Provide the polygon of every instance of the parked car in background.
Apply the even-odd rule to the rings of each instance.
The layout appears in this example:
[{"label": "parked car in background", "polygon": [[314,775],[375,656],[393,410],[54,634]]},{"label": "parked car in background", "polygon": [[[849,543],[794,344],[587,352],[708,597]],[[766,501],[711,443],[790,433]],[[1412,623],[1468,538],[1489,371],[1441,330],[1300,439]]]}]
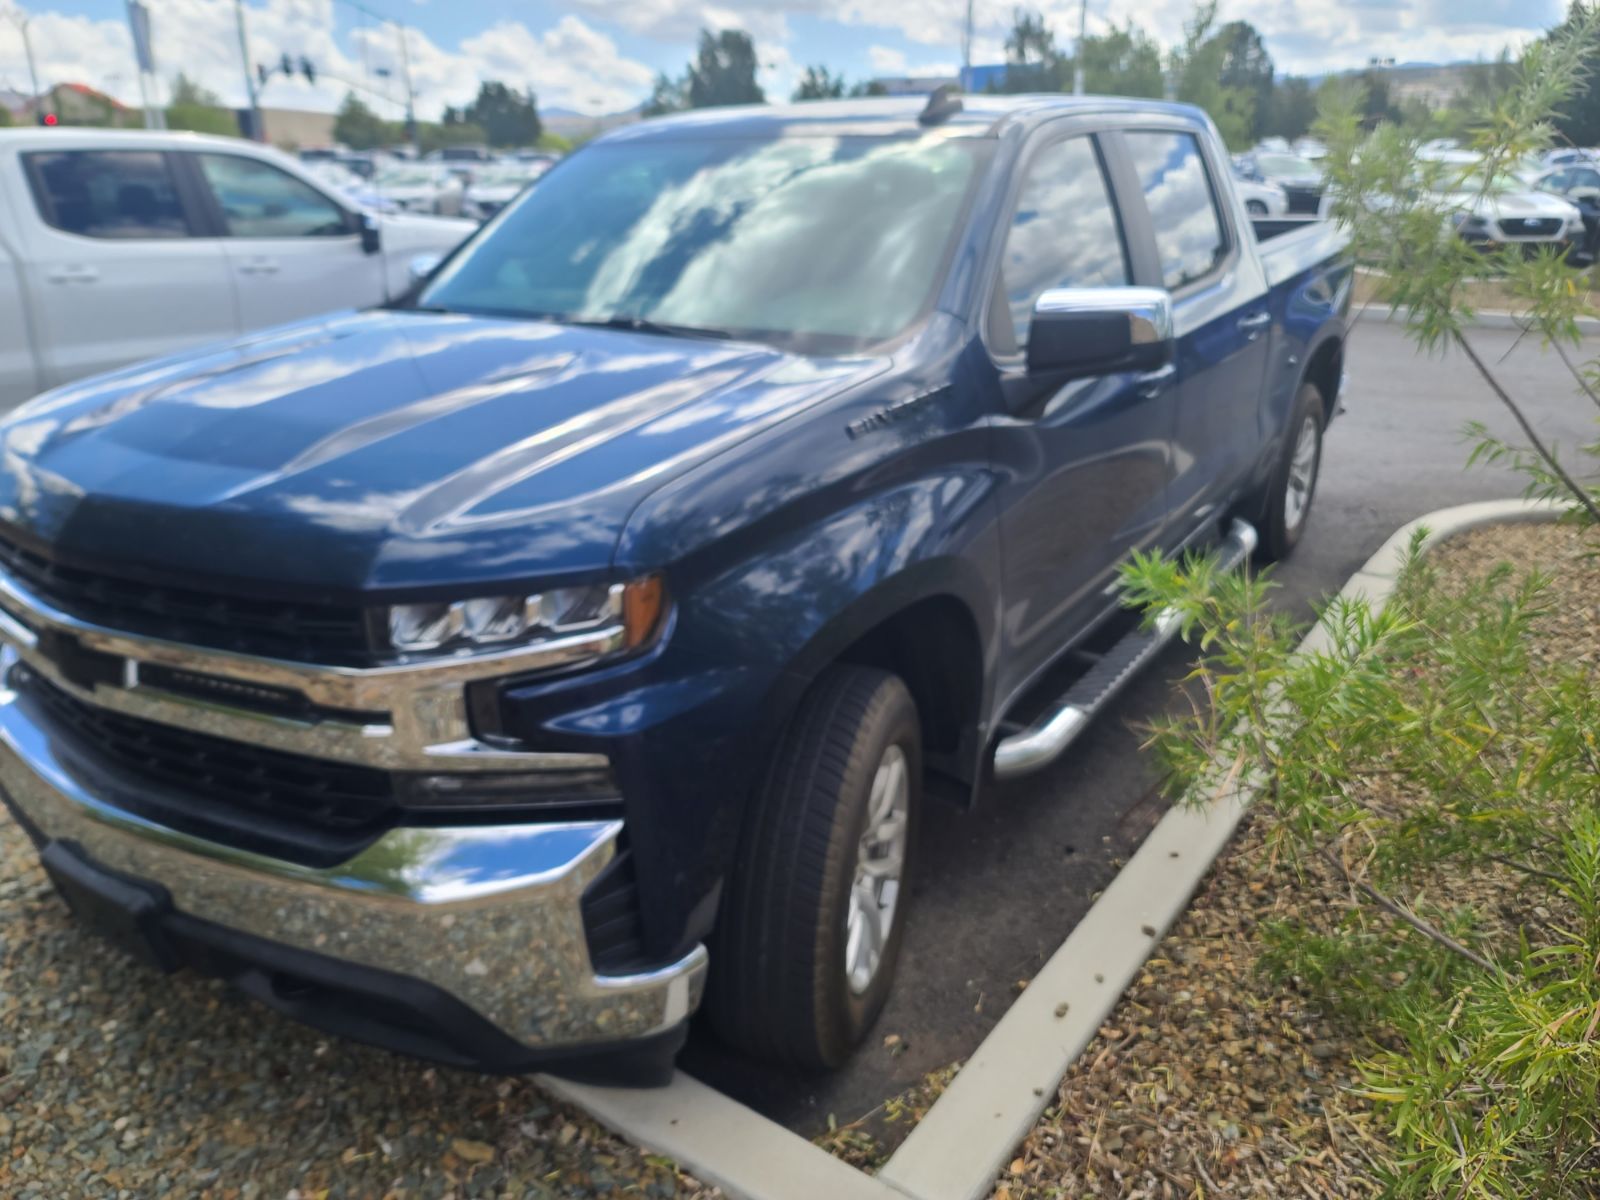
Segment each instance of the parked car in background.
[{"label": "parked car in background", "polygon": [[1326,145],[1314,138],[1308,137],[1303,137],[1293,142],[1293,152],[1299,157],[1309,162],[1315,163],[1325,158],[1328,152]]},{"label": "parked car in background", "polygon": [[408,264],[420,254],[445,254],[475,227],[466,222],[368,212],[316,179],[303,165],[271,148],[238,139],[189,134],[86,128],[0,129],[0,406],[9,407],[46,388],[137,361],[331,310],[375,305],[402,295],[412,284]]},{"label": "parked car in background", "polygon": [[1577,206],[1559,195],[1524,187],[1509,179],[1500,178],[1487,185],[1482,175],[1469,173],[1454,181],[1443,198],[1452,211],[1450,219],[1457,233],[1468,241],[1489,249],[1511,244],[1531,250],[1546,247],[1562,250],[1582,245],[1585,235],[1583,216]]},{"label": "parked car in background", "polygon": [[397,211],[396,206],[385,199],[371,187],[369,182],[348,168],[342,161],[326,160],[305,164],[307,173],[324,186],[357,206],[379,213]]},{"label": "parked car in background", "polygon": [[462,179],[443,164],[421,163],[400,163],[387,167],[378,173],[371,182],[372,190],[387,203],[399,211],[454,216],[461,214],[465,187]]},{"label": "parked car in background", "polygon": [[1558,195],[1578,208],[1584,224],[1584,234],[1581,246],[1582,256],[1592,262],[1600,258],[1600,165],[1580,161],[1531,177],[1528,185],[1536,190]]},{"label": "parked car in background", "polygon": [[1331,223],[1253,231],[1210,119],[1196,108],[1123,98],[935,95],[707,110],[629,126],[578,151],[433,274],[411,304],[311,321],[57,390],[0,423],[1,790],[74,912],[149,960],[230,977],[263,1003],[326,1030],[477,1068],[663,1083],[703,997],[709,1026],[736,1048],[803,1070],[838,1065],[866,1038],[891,989],[908,911],[919,898],[918,831],[929,804],[980,805],[996,780],[1046,768],[1179,628],[1173,619],[1146,630],[1118,599],[1118,569],[1137,551],[1289,554],[1308,529],[1326,423],[1338,412],[1353,267]]},{"label": "parked car in background", "polygon": [[425,155],[423,161],[456,164],[487,164],[497,162],[497,157],[488,147],[479,145],[459,145],[437,149]]},{"label": "parked car in background", "polygon": [[1553,167],[1580,164],[1593,164],[1600,163],[1600,151],[1587,148],[1561,147],[1547,151],[1543,159],[1545,165]]},{"label": "parked car in background", "polygon": [[1245,171],[1246,178],[1254,182],[1270,184],[1281,188],[1286,195],[1289,214],[1313,216],[1320,214],[1324,189],[1324,175],[1315,165],[1295,155],[1257,151],[1248,156]]},{"label": "parked car in background", "polygon": [[463,216],[479,220],[487,220],[516,198],[524,189],[543,175],[552,165],[549,159],[536,159],[524,162],[500,162],[475,171],[464,193],[461,209]]},{"label": "parked car in background", "polygon": [[1235,189],[1245,206],[1247,212],[1253,216],[1280,217],[1288,214],[1288,198],[1283,188],[1275,184],[1262,183],[1251,180],[1235,170]]}]

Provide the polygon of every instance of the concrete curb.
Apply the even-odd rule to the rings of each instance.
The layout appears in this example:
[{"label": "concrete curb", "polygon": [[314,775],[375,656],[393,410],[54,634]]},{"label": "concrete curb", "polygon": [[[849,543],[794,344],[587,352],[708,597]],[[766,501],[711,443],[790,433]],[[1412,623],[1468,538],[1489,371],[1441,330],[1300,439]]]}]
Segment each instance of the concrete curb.
[{"label": "concrete curb", "polygon": [[[1525,323],[1515,314],[1505,311],[1481,311],[1476,313],[1471,324],[1475,328],[1513,330],[1522,331]],[[1389,323],[1402,323],[1404,318],[1403,311],[1388,305],[1373,303],[1356,307],[1352,315],[1356,320]],[[1600,333],[1600,318],[1578,317],[1575,322],[1578,331],[1583,334]]]},{"label": "concrete curb", "polygon": [[[1105,892],[1023,992],[876,1178],[855,1170],[792,1132],[681,1072],[665,1089],[610,1089],[539,1076],[541,1086],[640,1146],[669,1156],[694,1175],[734,1197],[756,1200],[978,1200],[990,1193],[1002,1168],[1051,1101],[1060,1080],[1098,1031],[1226,846],[1255,792],[1246,784],[1209,807],[1173,806]],[[1484,524],[1555,519],[1562,505],[1514,500],[1473,504],[1440,510],[1403,526],[1346,582],[1340,593],[1382,604],[1391,593],[1415,530],[1426,527],[1425,547]],[[1326,636],[1319,625],[1301,642],[1299,653],[1323,649]]]},{"label": "concrete curb", "polygon": [[[975,1200],[989,1194],[1005,1163],[1052,1100],[1061,1078],[1088,1045],[1231,838],[1255,790],[1246,783],[1236,793],[1204,807],[1173,806],[1098,901],[1031,982],[878,1175],[918,1200]],[[1382,604],[1392,591],[1414,531],[1426,527],[1428,545],[1475,527],[1505,521],[1552,520],[1560,506],[1524,500],[1473,504],[1437,511],[1401,527],[1346,583],[1340,594]],[[1300,643],[1301,654],[1320,650],[1324,636],[1319,625]]]}]

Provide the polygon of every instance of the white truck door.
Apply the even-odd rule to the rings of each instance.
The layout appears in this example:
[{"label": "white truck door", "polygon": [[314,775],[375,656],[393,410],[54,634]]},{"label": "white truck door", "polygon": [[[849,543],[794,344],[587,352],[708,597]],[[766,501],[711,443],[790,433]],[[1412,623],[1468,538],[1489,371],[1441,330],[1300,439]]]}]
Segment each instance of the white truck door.
[{"label": "white truck door", "polygon": [[38,375],[17,236],[18,222],[14,214],[14,206],[5,186],[6,179],[0,176],[0,412],[6,411],[43,389]]},{"label": "white truck door", "polygon": [[205,185],[215,199],[225,237],[223,242],[233,275],[243,328],[247,331],[290,322],[337,309],[371,306],[385,300],[383,255],[363,249],[359,216],[304,180],[266,161],[240,154],[206,152],[193,154]]},{"label": "white truck door", "polygon": [[156,150],[62,149],[21,152],[18,157],[31,205],[18,204],[19,249],[34,321],[43,385],[52,386],[98,372],[236,335],[240,327],[225,256],[218,240],[197,236],[204,227],[179,190],[169,154]]}]

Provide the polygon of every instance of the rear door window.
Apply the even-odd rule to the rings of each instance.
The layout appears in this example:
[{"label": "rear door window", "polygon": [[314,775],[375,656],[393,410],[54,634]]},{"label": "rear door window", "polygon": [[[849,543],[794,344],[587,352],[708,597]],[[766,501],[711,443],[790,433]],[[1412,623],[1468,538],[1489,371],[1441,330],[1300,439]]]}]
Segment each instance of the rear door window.
[{"label": "rear door window", "polygon": [[189,237],[194,226],[182,203],[167,156],[159,151],[102,150],[63,150],[23,154],[29,182],[41,218],[53,228],[79,236],[108,239],[164,239]]},{"label": "rear door window", "polygon": [[1226,260],[1229,247],[1214,188],[1197,139],[1191,134],[1143,131],[1126,133],[1126,144],[1141,185],[1152,224],[1164,285],[1174,292],[1207,277]]}]

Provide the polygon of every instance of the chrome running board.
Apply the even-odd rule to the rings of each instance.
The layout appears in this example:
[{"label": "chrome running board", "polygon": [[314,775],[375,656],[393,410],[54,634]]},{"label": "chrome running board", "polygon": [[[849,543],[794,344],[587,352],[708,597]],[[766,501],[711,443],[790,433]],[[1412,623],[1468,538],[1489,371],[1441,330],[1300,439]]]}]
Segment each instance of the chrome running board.
[{"label": "chrome running board", "polygon": [[[1054,761],[1088,726],[1094,716],[1112,700],[1134,676],[1169,643],[1179,630],[1178,614],[1169,608],[1159,614],[1151,627],[1141,627],[1123,638],[1105,654],[1062,696],[1060,702],[1028,728],[998,741],[993,756],[995,778],[1009,779],[1037,771]],[[1220,567],[1232,571],[1248,557],[1258,543],[1257,531],[1248,523],[1235,518],[1218,549]]]}]

